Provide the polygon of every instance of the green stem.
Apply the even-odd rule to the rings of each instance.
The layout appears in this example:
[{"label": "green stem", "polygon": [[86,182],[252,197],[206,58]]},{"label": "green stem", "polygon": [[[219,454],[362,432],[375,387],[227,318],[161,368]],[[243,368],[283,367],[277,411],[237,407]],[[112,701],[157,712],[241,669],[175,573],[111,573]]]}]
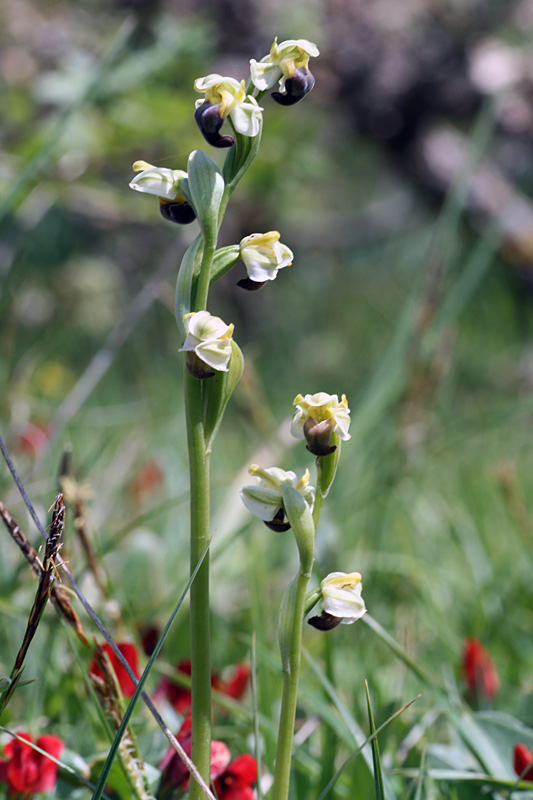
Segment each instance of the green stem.
[{"label": "green stem", "polygon": [[320,517],[325,498],[318,489],[317,490],[313,507],[313,512],[312,514],[315,527],[315,531],[317,530]]},{"label": "green stem", "polygon": [[[211,707],[210,626],[209,621],[209,553],[207,553],[190,590],[192,730],[191,756],[205,782],[210,783]],[[210,537],[209,487],[209,459],[206,453],[203,422],[202,382],[192,377],[185,368],[185,402],[190,474],[190,567],[193,571],[208,545]],[[191,781],[190,800],[202,800],[203,794],[196,781]]]},{"label": "green stem", "polygon": [[206,310],[207,300],[210,283],[211,268],[216,247],[216,235],[211,242],[204,239],[204,247],[199,272],[198,283],[194,300],[194,311]]},{"label": "green stem", "polygon": [[316,468],[317,472],[316,487],[317,486],[312,515],[315,528],[315,535],[318,528],[318,524],[326,495],[322,494],[321,488],[322,468],[322,460],[320,457],[316,459]]},{"label": "green stem", "polygon": [[284,673],[282,703],[279,727],[273,791],[273,800],[287,800],[289,791],[293,739],[300,665],[303,624],[307,586],[310,576],[310,571],[306,573],[299,572],[296,586],[294,616],[288,668]]},{"label": "green stem", "polygon": [[[337,749],[336,744],[336,738],[329,727],[323,723],[321,733],[322,744],[321,759],[321,771],[318,786],[320,790],[324,790],[329,784],[335,773],[335,761]],[[335,680],[332,653],[332,638],[326,634],[322,637],[324,650],[324,671],[329,682],[333,686],[335,686]],[[331,699],[325,687],[323,687],[324,698],[327,704]]]}]

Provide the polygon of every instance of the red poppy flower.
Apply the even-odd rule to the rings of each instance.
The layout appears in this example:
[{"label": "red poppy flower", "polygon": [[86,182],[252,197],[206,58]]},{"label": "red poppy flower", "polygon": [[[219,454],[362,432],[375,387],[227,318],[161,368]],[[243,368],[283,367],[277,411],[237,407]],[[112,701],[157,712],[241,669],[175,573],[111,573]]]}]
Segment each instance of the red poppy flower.
[{"label": "red poppy flower", "polygon": [[[56,784],[58,765],[26,744],[15,739],[5,746],[3,753],[9,760],[0,763],[0,782],[7,783],[9,793],[23,793],[26,799],[36,793],[51,791]],[[36,745],[57,760],[64,748],[64,744],[59,738],[49,735],[45,735],[37,738]],[[32,736],[24,732],[17,732],[18,736],[33,744]]]},{"label": "red poppy flower", "polygon": [[232,674],[227,681],[223,681],[216,676],[212,677],[212,684],[213,688],[234,699],[239,700],[245,693],[249,680],[251,672],[249,665],[245,664],[238,664],[235,668]]},{"label": "red poppy flower", "polygon": [[[102,648],[109,658],[122,692],[125,697],[131,697],[135,691],[135,686],[108,643],[104,643]],[[140,678],[140,674],[138,666],[138,660],[137,651],[134,645],[130,643],[117,643],[117,646],[138,679]],[[103,674],[94,658],[89,666],[89,673],[98,677],[103,678]]]},{"label": "red poppy flower", "polygon": [[248,754],[245,754],[235,759],[215,782],[215,794],[219,800],[253,800],[254,794],[253,787],[257,780],[257,764],[255,758]]},{"label": "red poppy flower", "polygon": [[161,491],[163,484],[163,473],[159,465],[154,461],[147,461],[135,474],[130,485],[131,497],[139,503],[151,498],[154,494]]},{"label": "red poppy flower", "polygon": [[[216,673],[212,673],[211,684],[214,689],[238,701],[243,695],[247,687],[250,675],[250,669],[248,665],[242,664],[237,666],[227,681],[222,680]],[[180,686],[165,676],[160,682],[155,692],[155,698],[164,696],[178,713],[185,714],[191,709],[191,694],[190,690]],[[176,673],[191,676],[191,661],[181,661],[177,667]]]},{"label": "red poppy flower", "polygon": [[[533,755],[529,749],[523,744],[519,744],[515,745],[514,752],[514,768],[515,772],[518,776],[522,776],[522,780],[533,781]],[[527,768],[526,772],[523,771]]]},{"label": "red poppy flower", "polygon": [[468,638],[464,645],[462,665],[463,673],[469,692],[473,695],[490,701],[494,698],[498,691],[500,683],[497,671],[491,658],[488,652],[476,638]]},{"label": "red poppy flower", "polygon": [[[190,777],[189,771],[174,748],[170,748],[160,763],[158,768],[162,771],[161,782],[161,787],[181,787],[184,792],[188,790]],[[215,740],[211,742],[211,758],[210,777],[212,782],[223,774],[230,761],[231,757],[228,747],[222,742]],[[190,717],[187,717],[176,737],[189,757],[191,753],[191,730]]]},{"label": "red poppy flower", "polygon": [[51,429],[50,425],[40,422],[32,422],[27,425],[17,436],[14,444],[16,449],[22,454],[32,458],[37,458],[44,450],[48,444],[51,433]]}]

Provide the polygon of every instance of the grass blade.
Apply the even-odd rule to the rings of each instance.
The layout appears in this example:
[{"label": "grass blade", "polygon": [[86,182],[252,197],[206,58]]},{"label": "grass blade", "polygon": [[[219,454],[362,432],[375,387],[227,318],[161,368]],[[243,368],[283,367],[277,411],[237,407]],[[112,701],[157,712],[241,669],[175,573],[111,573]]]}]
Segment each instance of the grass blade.
[{"label": "grass blade", "polygon": [[[377,736],[377,734],[371,741],[374,771],[374,776],[376,796],[376,800],[384,800],[385,796],[384,792],[383,779],[379,747]],[[368,681],[365,678],[365,687],[370,731],[373,736],[376,730],[373,715],[369,691]]]}]

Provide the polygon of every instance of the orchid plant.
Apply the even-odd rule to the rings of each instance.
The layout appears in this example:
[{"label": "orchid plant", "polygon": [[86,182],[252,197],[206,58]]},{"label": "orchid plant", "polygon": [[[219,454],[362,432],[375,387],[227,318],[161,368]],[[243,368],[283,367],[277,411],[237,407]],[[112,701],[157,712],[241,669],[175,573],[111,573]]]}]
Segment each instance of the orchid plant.
[{"label": "orchid plant", "polygon": [[[280,270],[293,264],[293,253],[277,231],[249,234],[236,245],[217,248],[218,233],[231,195],[258,152],[262,135],[264,107],[260,104],[265,93],[278,85],[271,97],[282,106],[293,105],[305,97],[316,83],[309,67],[309,59],[320,54],[315,44],[303,39],[278,42],[276,38],[269,53],[259,61],[251,60],[248,81],[213,73],[195,80],[194,89],[204,97],[197,100],[194,118],[208,145],[228,150],[222,170],[206,152],[197,149],[189,156],[187,170],[161,168],[142,161],[135,162],[131,189],[158,197],[163,218],[182,225],[198,220],[200,232],[183,257],[178,275],[175,302],[176,318],[182,341],[180,351],[185,354],[184,387],[190,474],[190,569],[197,572],[190,592],[191,666],[191,719],[186,746],[204,781],[214,779],[217,790],[222,792],[229,756],[214,776],[210,763],[214,753],[211,737],[211,682],[209,614],[209,555],[205,555],[211,537],[209,457],[224,411],[241,375],[244,363],[242,353],[234,337],[234,326],[208,311],[210,286],[242,260],[248,276],[237,284],[245,290],[256,290],[276,278]],[[309,452],[316,457],[316,487],[311,486],[309,469],[301,477],[277,467],[250,466],[250,473],[258,482],[240,489],[245,507],[275,532],[293,532],[299,552],[301,568],[287,589],[282,604],[279,633],[284,682],[273,790],[273,800],[287,800],[289,789],[293,736],[304,617],[320,600],[324,611],[310,622],[323,630],[353,622],[365,613],[360,573],[331,573],[313,593],[307,591],[314,564],[315,537],[322,506],[334,480],[342,442],[349,439],[350,414],[346,397],[321,393],[296,397],[292,434],[306,441]],[[190,797],[197,800],[203,795],[198,782],[190,780]]]}]

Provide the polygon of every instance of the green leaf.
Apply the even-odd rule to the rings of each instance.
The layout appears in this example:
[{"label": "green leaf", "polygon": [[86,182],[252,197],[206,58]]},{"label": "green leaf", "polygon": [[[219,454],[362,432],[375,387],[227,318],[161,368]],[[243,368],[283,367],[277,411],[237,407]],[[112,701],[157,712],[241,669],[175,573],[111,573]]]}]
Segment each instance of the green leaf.
[{"label": "green leaf", "polygon": [[261,118],[259,131],[256,137],[248,137],[238,133],[234,130],[235,145],[229,149],[223,168],[223,175],[226,183],[231,192],[232,192],[254,159],[257,154],[261,141],[263,122],[262,116]]},{"label": "green leaf", "polygon": [[300,557],[300,572],[305,575],[310,576],[314,559],[315,527],[310,507],[301,494],[294,487],[287,485],[282,485],[281,490],[284,508],[296,540]]},{"label": "green leaf", "polygon": [[240,246],[238,245],[227,246],[216,251],[213,261],[210,279],[210,285],[214,284],[219,279],[236,265],[240,259]]},{"label": "green leaf", "polygon": [[231,340],[232,352],[228,365],[228,372],[217,372],[215,376],[203,382],[204,400],[204,430],[207,454],[211,452],[212,445],[222,419],[227,404],[242,374],[244,366],[244,361],[242,353],[236,342]]},{"label": "green leaf", "polygon": [[[384,789],[383,778],[378,740],[376,735],[371,742],[375,784],[376,800],[384,800],[385,796]],[[372,710],[368,684],[367,680],[365,680],[365,685],[370,732],[373,736],[376,730]]]},{"label": "green leaf", "polygon": [[282,667],[284,673],[290,673],[290,654],[296,602],[297,575],[288,585],[284,593],[280,610],[278,629],[278,635]]},{"label": "green leaf", "polygon": [[197,260],[197,255],[203,239],[200,234],[190,246],[187,250],[182,260],[177,279],[175,299],[175,314],[178,327],[183,340],[187,337],[183,321],[184,316],[192,311],[192,292],[194,273]]},{"label": "green leaf", "polygon": [[192,202],[206,245],[214,247],[218,230],[219,212],[225,186],[221,171],[215,161],[202,150],[194,150],[189,157],[188,166],[188,183]]},{"label": "green leaf", "polygon": [[341,441],[338,433],[333,433],[331,439],[331,445],[336,447],[335,451],[329,455],[320,457],[317,460],[318,473],[317,490],[321,494],[323,498],[327,497],[334,480],[336,473],[341,451]]},{"label": "green leaf", "polygon": [[[106,789],[118,800],[131,800],[131,788],[121,768],[118,763],[113,763],[106,778]],[[96,784],[105,761],[106,757],[102,755],[92,762],[90,772],[90,778],[91,784]]]}]

